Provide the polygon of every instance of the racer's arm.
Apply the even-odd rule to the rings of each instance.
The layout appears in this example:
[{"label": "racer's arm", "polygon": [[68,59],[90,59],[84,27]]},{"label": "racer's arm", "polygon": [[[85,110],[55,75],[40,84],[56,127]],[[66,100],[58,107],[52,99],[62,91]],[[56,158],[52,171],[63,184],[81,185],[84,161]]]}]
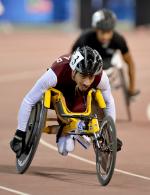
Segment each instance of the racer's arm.
[{"label": "racer's arm", "polygon": [[115,106],[114,99],[112,95],[110,86],[108,77],[105,71],[103,71],[101,80],[97,87],[98,88],[100,89],[104,98],[106,105],[106,111],[107,115],[111,116],[115,122],[116,120],[116,111]]},{"label": "racer's arm", "polygon": [[118,46],[122,54],[123,59],[126,63],[128,67],[129,82],[129,86],[128,90],[131,95],[134,95],[136,91],[135,88],[135,65],[131,55],[131,53],[128,46],[126,39],[121,35],[118,34],[118,38],[116,39],[117,41]]},{"label": "racer's arm", "polygon": [[18,125],[17,129],[22,130],[20,131],[24,131],[26,130],[26,126],[29,118],[32,107],[33,106],[40,100],[45,91],[51,87],[52,87],[56,86],[57,82],[57,77],[53,70],[51,69],[48,70],[48,71],[44,73],[41,77],[35,84],[31,90],[30,90],[24,98],[21,104],[18,115]]},{"label": "racer's arm", "polygon": [[135,93],[135,65],[130,52],[128,51],[127,53],[123,54],[123,58],[126,63],[127,63],[128,67],[129,81],[130,81],[129,84],[129,92],[131,95]]}]

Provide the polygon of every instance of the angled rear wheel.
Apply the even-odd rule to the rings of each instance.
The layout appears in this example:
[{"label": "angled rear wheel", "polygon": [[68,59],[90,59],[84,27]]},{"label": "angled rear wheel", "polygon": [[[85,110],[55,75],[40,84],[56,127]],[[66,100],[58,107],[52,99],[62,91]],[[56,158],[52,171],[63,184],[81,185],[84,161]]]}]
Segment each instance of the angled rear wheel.
[{"label": "angled rear wheel", "polygon": [[41,136],[42,130],[45,124],[47,113],[47,109],[43,107],[42,101],[41,101],[37,103],[32,109],[29,120],[27,125],[26,132],[25,147],[22,153],[19,158],[16,158],[16,168],[18,173],[23,174],[29,167],[32,161],[39,143],[40,138]]}]

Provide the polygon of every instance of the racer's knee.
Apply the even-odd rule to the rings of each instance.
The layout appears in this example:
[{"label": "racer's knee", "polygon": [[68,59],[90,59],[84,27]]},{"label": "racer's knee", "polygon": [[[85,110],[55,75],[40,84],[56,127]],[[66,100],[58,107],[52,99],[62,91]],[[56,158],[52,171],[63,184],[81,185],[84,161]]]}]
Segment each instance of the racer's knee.
[{"label": "racer's knee", "polygon": [[74,150],[75,146],[75,142],[73,138],[69,136],[67,136],[66,139],[66,151],[71,152]]},{"label": "racer's knee", "polygon": [[62,136],[64,137],[60,137],[57,144],[58,148],[58,152],[63,155],[65,156],[69,153],[67,152],[72,152],[74,150],[75,146],[75,142],[72,137],[68,136]]},{"label": "racer's knee", "polygon": [[58,148],[58,152],[62,155],[66,156],[68,153],[66,150],[66,146],[65,148],[66,142],[66,137],[60,137],[57,144]]}]

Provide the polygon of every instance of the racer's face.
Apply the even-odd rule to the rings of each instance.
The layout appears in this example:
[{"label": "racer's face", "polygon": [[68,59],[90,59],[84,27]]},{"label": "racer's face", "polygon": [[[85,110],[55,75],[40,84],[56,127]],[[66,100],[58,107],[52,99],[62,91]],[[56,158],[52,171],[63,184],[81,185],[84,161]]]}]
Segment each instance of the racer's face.
[{"label": "racer's face", "polygon": [[95,76],[93,75],[84,75],[78,72],[76,74],[75,72],[74,79],[80,91],[85,91],[90,87],[93,82],[95,78]]},{"label": "racer's face", "polygon": [[112,30],[108,31],[104,31],[97,29],[96,32],[98,40],[103,44],[105,44],[109,43],[112,38],[113,34],[113,31]]}]

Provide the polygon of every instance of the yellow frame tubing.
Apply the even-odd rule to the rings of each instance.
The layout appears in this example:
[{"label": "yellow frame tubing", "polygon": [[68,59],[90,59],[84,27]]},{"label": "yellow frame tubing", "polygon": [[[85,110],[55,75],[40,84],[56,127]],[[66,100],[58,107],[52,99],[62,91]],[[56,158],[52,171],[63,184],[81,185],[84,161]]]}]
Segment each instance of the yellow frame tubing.
[{"label": "yellow frame tubing", "polygon": [[97,89],[95,94],[95,98],[100,108],[104,109],[105,107],[106,109],[106,104],[103,97],[101,92],[100,89]]},{"label": "yellow frame tubing", "polygon": [[81,115],[86,116],[90,115],[91,111],[91,98],[92,100],[91,94],[93,93],[93,89],[92,89],[88,92],[87,99],[87,105],[88,105],[85,112],[80,113],[78,112],[72,112],[67,108],[65,100],[63,95],[59,90],[52,88],[50,88],[51,91],[57,94],[53,96],[52,99],[53,102],[61,101],[63,109],[65,114],[70,115],[79,115],[83,114]]},{"label": "yellow frame tubing", "polygon": [[[51,98],[53,103],[54,102],[61,101],[63,109],[64,109],[64,113],[68,115],[81,115],[81,114],[85,116],[86,116],[90,115],[91,111],[91,105],[92,97],[92,93],[95,92],[95,98],[98,103],[99,107],[103,109],[106,108],[106,104],[103,97],[101,92],[100,89],[94,90],[95,89],[91,89],[88,93],[87,98],[87,106],[86,111],[81,113],[77,112],[72,112],[67,108],[64,96],[63,95],[60,91],[54,88],[51,88],[45,92],[44,101],[44,105],[46,108],[50,108]],[[53,93],[57,95],[52,96],[52,99],[51,96],[51,92],[55,92]]]},{"label": "yellow frame tubing", "polygon": [[45,108],[49,108],[48,109],[50,108],[51,100],[51,90],[47,90],[45,93],[44,98],[44,104]]},{"label": "yellow frame tubing", "polygon": [[[89,116],[91,113],[91,109],[92,93],[95,93],[95,99],[97,102],[100,108],[102,109],[106,108],[106,104],[103,97],[101,92],[100,89],[94,90],[96,89],[92,89],[88,92],[87,99],[87,107],[85,111],[86,112],[71,112],[67,107],[64,96],[63,95],[60,91],[54,88],[51,88],[45,92],[44,99],[44,106],[48,109],[50,108],[51,102],[51,100],[53,104],[54,104],[59,101],[61,102],[63,110],[66,115],[76,115],[76,116],[80,115],[85,116]],[[66,134],[71,131],[76,129],[79,121],[80,121],[79,119],[71,118],[70,119],[70,123],[65,125],[63,129],[63,134]],[[88,126],[89,126],[89,128],[88,130],[84,130],[85,133],[95,133],[99,131],[99,127],[98,120],[95,118],[93,118],[90,122]],[[51,96],[52,92],[55,95]]]}]

